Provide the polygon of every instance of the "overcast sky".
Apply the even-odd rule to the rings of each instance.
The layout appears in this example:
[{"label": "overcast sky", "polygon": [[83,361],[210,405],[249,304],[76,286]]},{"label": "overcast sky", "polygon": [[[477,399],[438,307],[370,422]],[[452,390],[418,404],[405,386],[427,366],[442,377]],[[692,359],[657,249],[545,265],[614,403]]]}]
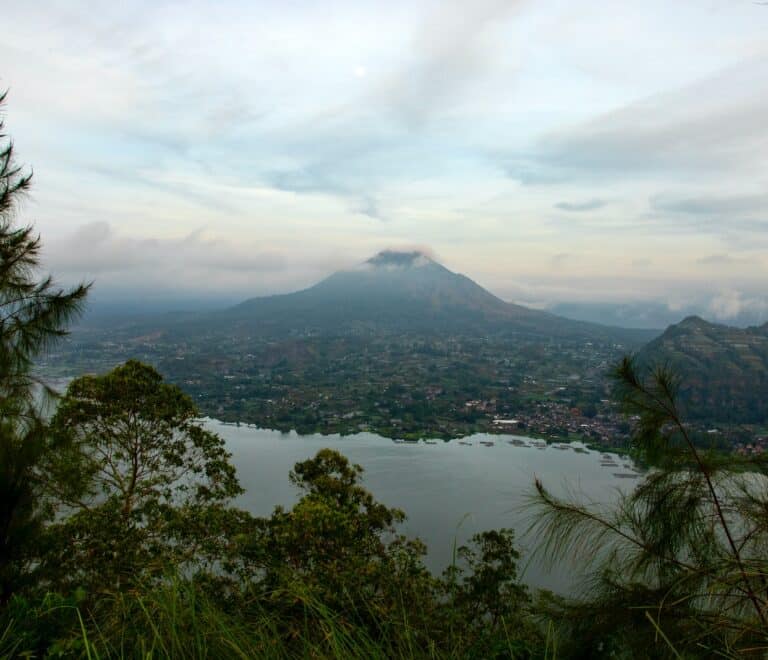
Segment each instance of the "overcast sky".
[{"label": "overcast sky", "polygon": [[747,309],[768,317],[768,5],[750,0],[582,0],[342,1],[92,2],[8,2],[0,48],[0,85],[10,90],[5,116],[21,160],[34,167],[36,188],[23,213],[43,233],[48,263],[60,280],[95,279],[99,295],[239,297],[298,289],[339,267],[354,265],[384,247],[421,246],[507,300],[540,304],[562,301],[655,301],[676,310],[694,301],[712,317],[727,321]]}]

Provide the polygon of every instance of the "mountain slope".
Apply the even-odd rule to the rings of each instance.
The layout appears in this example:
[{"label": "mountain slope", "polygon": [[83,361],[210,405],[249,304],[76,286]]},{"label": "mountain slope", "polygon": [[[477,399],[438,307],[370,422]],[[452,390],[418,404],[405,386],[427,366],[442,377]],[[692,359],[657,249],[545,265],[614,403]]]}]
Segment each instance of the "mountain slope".
[{"label": "mountain slope", "polygon": [[368,329],[402,332],[497,334],[518,334],[527,336],[638,342],[648,339],[654,335],[647,331],[633,331],[570,320],[551,314],[508,303],[498,298],[465,276],[453,272],[419,252],[383,251],[353,270],[337,272],[310,288],[290,294],[250,299],[222,313],[217,314],[218,318],[241,330],[264,332],[332,332],[350,328],[362,331]]},{"label": "mountain slope", "polygon": [[768,422],[768,323],[761,326],[742,329],[711,323],[693,315],[670,327],[664,333],[643,348],[637,357],[643,364],[668,363],[683,378],[681,396],[691,416],[727,422]]}]

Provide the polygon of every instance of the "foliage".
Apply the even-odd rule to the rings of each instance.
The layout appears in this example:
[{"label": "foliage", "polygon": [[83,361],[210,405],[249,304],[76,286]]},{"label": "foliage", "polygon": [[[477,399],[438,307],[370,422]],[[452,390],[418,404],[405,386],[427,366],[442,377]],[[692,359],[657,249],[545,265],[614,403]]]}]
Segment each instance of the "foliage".
[{"label": "foliage", "polygon": [[[18,226],[15,221],[22,199],[30,188],[32,176],[16,164],[13,144],[4,133],[4,120],[0,114],[0,410],[6,415],[29,411],[19,410],[20,402],[31,404],[32,387],[36,382],[31,373],[32,362],[57,339],[65,334],[68,323],[81,312],[88,287],[82,284],[67,291],[56,287],[51,277],[38,275],[41,242],[31,226]],[[7,96],[0,93],[0,112]]]},{"label": "foliage", "polygon": [[[43,595],[33,590],[25,597],[15,597],[0,614],[0,629],[8,630],[8,648],[35,654],[72,657],[390,657],[533,657],[540,642],[530,613],[527,595],[516,579],[516,553],[509,530],[478,535],[457,553],[461,562],[442,580],[431,575],[422,564],[423,544],[397,535],[395,526],[405,515],[381,504],[358,483],[363,471],[336,452],[325,449],[309,460],[297,463],[289,478],[305,493],[291,510],[277,509],[271,517],[235,527],[229,537],[243,558],[240,579],[228,578],[215,568],[185,575],[175,555],[165,564],[171,572],[156,576],[134,564],[129,569],[137,571],[130,582],[113,583],[116,576],[125,576],[129,568],[125,556],[135,544],[129,537],[135,530],[116,530],[114,520],[121,518],[122,508],[92,509],[98,516],[87,531],[92,537],[100,526],[107,530],[98,540],[106,542],[119,532],[121,544],[112,543],[109,553],[91,541],[87,551],[72,545],[80,567],[56,555],[71,591]],[[77,513],[62,526],[85,525]],[[94,592],[96,570],[101,577],[101,587]],[[51,529],[61,535],[61,525]]]},{"label": "foliage", "polygon": [[[519,624],[526,619],[528,602],[524,590],[516,581],[516,555],[510,531],[478,535],[472,542],[478,546],[460,548],[459,563],[441,580],[433,577],[421,563],[426,549],[421,542],[398,535],[395,525],[404,520],[404,512],[381,505],[358,482],[363,470],[335,451],[323,449],[314,458],[297,464],[289,478],[304,493],[298,503],[288,511],[278,507],[270,518],[262,521],[258,533],[251,538],[251,555],[263,571],[254,588],[273,612],[278,612],[286,637],[302,637],[309,620],[311,630],[322,631],[322,618],[332,611],[339,617],[339,624],[363,628],[374,643],[398,646],[407,630],[407,644],[414,648],[443,650],[459,655],[481,653],[489,658],[508,651],[511,639],[522,649],[531,649],[532,627]],[[320,611],[307,604],[323,604]]]},{"label": "foliage", "polygon": [[30,571],[37,554],[36,543],[40,536],[48,513],[39,501],[39,482],[34,478],[37,466],[46,453],[49,438],[46,426],[38,419],[25,419],[21,421],[13,416],[0,417],[0,603],[6,600],[17,590],[28,584],[31,579]]},{"label": "foliage", "polygon": [[51,422],[62,449],[45,465],[49,496],[68,514],[65,520],[49,528],[47,537],[52,549],[46,559],[51,579],[98,588],[120,587],[150,575],[161,575],[168,567],[201,566],[224,558],[228,525],[238,526],[244,515],[226,506],[241,490],[222,439],[202,426],[194,403],[175,386],[164,383],[161,376],[151,367],[131,361],[102,376],[86,376],[72,381]]},{"label": "foliage", "polygon": [[656,367],[643,376],[629,357],[616,369],[617,391],[628,413],[635,416],[634,452],[653,466],[636,490],[622,495],[616,507],[605,511],[579,502],[554,498],[540,481],[536,480],[535,511],[537,516],[530,528],[542,554],[551,561],[568,559],[591,572],[584,598],[574,603],[558,602],[553,608],[581,646],[598,650],[617,646],[644,657],[715,652],[734,654],[768,648],[768,628],[765,623],[768,592],[768,507],[766,459],[759,457],[745,459],[705,452],[695,445],[677,407],[678,379],[665,367]]},{"label": "foliage", "polygon": [[[373,496],[357,483],[362,470],[359,465],[350,465],[345,457],[329,448],[318,452],[315,458],[296,464],[289,478],[304,494],[296,505],[288,511],[279,506],[270,518],[262,521],[261,531],[254,538],[262,555],[259,561],[276,581],[283,566],[289,567],[292,575],[315,573],[330,582],[323,590],[330,596],[344,590],[346,580],[364,580],[388,571],[388,567],[384,566],[389,558],[386,535],[395,536],[394,524],[405,519],[402,511],[390,509],[374,500]],[[422,546],[413,545],[417,555],[423,554]]]},{"label": "foliage", "polygon": [[127,591],[100,600],[97,607],[86,612],[75,599],[48,596],[39,603],[19,599],[12,608],[13,618],[10,622],[0,614],[0,630],[8,631],[5,641],[0,631],[0,656],[22,655],[76,658],[238,658],[323,658],[345,660],[352,658],[380,659],[399,658],[526,658],[530,649],[520,652],[515,644],[498,646],[504,650],[495,654],[480,654],[461,644],[460,630],[453,638],[434,637],[431,644],[423,644],[424,632],[411,624],[408,614],[413,605],[404,601],[392,617],[400,622],[387,636],[372,635],[370,629],[325,607],[321,602],[310,600],[297,586],[290,594],[308,616],[295,636],[284,635],[280,612],[255,601],[242,608],[233,608],[203,592],[191,581],[175,578],[162,585],[147,589]]},{"label": "foliage", "polygon": [[451,627],[471,631],[472,646],[470,654],[479,657],[492,657],[503,656],[514,650],[515,657],[527,657],[541,640],[530,619],[524,615],[530,610],[530,598],[526,588],[517,581],[517,562],[520,556],[513,544],[514,532],[508,528],[483,532],[473,536],[469,545],[458,547],[457,554],[459,560],[445,571],[442,586],[450,606],[444,609]]},{"label": "foliage", "polygon": [[[4,133],[4,120],[0,114],[0,604],[27,580],[29,567],[36,550],[34,540],[45,516],[37,497],[39,483],[35,475],[36,467],[51,449],[46,425],[38,408],[39,393],[47,388],[33,376],[32,367],[35,359],[65,333],[68,322],[80,313],[88,288],[85,284],[66,291],[56,287],[51,277],[39,274],[40,239],[34,234],[31,226],[20,226],[15,222],[21,201],[31,185],[31,175],[16,164],[13,144]],[[0,94],[0,113],[5,100],[5,94]]]}]

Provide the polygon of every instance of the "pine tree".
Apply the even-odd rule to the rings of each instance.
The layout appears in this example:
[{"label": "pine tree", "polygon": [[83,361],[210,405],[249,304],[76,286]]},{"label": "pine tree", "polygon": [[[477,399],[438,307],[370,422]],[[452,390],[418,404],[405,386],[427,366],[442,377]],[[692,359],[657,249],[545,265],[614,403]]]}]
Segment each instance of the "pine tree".
[{"label": "pine tree", "polygon": [[768,647],[768,462],[763,455],[743,457],[706,449],[684,421],[678,406],[679,379],[665,366],[652,367],[644,374],[631,358],[625,358],[615,372],[618,397],[634,421],[633,452],[650,468],[636,489],[621,496],[616,506],[607,509],[574,500],[554,497],[538,479],[534,499],[536,517],[530,527],[540,552],[551,562],[569,561],[588,573],[587,591],[578,600],[558,602],[554,608],[580,650],[623,657],[699,657],[712,654],[728,658],[753,653],[764,654]]},{"label": "pine tree", "polygon": [[45,420],[40,412],[39,393],[49,390],[33,373],[34,361],[66,332],[68,323],[81,312],[89,286],[81,285],[66,290],[56,286],[50,276],[40,274],[40,239],[31,225],[21,225],[16,222],[21,202],[30,188],[32,175],[16,164],[13,144],[4,131],[3,109],[6,96],[4,92],[0,97],[0,602],[7,600],[24,576],[29,559],[29,551],[40,528],[42,514],[37,495],[35,468],[51,446]]}]

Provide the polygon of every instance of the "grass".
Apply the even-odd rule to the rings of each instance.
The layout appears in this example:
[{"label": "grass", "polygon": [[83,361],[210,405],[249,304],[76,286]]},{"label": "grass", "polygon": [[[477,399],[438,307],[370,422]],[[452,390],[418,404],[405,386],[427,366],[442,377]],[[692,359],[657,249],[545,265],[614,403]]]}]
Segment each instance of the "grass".
[{"label": "grass", "polygon": [[[63,657],[93,660],[169,658],[182,660],[264,658],[268,660],[303,658],[342,660],[353,658],[379,659],[422,658],[426,659],[479,657],[473,652],[473,641],[461,630],[450,630],[450,639],[430,639],[429,634],[412,623],[408,603],[402,602],[399,610],[373,630],[327,608],[297,587],[288,597],[298,603],[303,616],[287,621],[274,612],[253,602],[227,612],[188,581],[172,580],[164,585],[147,591],[104,595],[89,606],[64,604],[57,598],[46,597],[41,607],[29,606],[26,612],[7,623],[0,634],[0,660],[22,657]],[[494,646],[505,651],[501,657],[529,657],[519,652],[520,642],[515,636],[515,622],[508,622]],[[554,659],[556,646],[551,626],[540,656]]]}]

